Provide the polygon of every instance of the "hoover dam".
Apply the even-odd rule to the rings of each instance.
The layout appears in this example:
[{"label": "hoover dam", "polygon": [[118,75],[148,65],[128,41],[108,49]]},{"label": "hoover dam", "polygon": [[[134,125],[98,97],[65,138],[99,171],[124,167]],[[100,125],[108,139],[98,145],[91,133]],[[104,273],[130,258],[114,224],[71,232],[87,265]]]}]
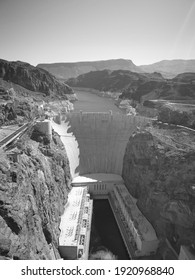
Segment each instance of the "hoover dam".
[{"label": "hoover dam", "polygon": [[80,175],[91,173],[109,173],[121,175],[122,171],[123,158],[126,146],[130,136],[137,128],[141,128],[149,122],[142,117],[134,116],[128,116],[120,113],[104,112],[81,112],[80,113],[76,112],[72,112],[68,113],[64,122],[59,125],[53,122],[52,126],[59,134],[65,146],[70,163],[71,175],[74,178]]},{"label": "hoover dam", "polygon": [[84,91],[76,91],[79,100],[74,104],[74,111],[67,113],[62,119],[61,124],[52,121],[52,126],[56,132],[60,135],[61,139],[64,144],[69,159],[72,178],[85,174],[102,173],[108,173],[122,175],[122,170],[123,158],[126,146],[130,136],[138,129],[143,128],[149,121],[148,119],[140,116],[125,115],[118,107],[114,105],[114,99],[103,98],[91,93]]},{"label": "hoover dam", "polygon": [[[96,106],[96,112],[84,111],[75,111],[67,113],[63,116],[60,125],[53,120],[51,125],[60,136],[66,150],[69,161],[73,187],[72,191],[76,188],[87,188],[88,192],[92,199],[107,199],[113,212],[130,258],[137,256],[149,255],[157,250],[158,240],[153,228],[137,207],[135,199],[132,197],[126,188],[122,176],[123,158],[129,138],[136,130],[141,129],[150,121],[146,118],[139,116],[126,115],[121,112],[110,110],[106,112],[97,111],[98,106]],[[83,255],[88,256],[88,250],[86,251],[85,247],[89,248],[89,235],[84,228],[81,232],[86,232],[87,245],[84,245],[85,234],[81,235],[80,239],[76,229],[83,225],[82,216],[84,221],[88,219],[86,215],[82,201],[86,201],[85,195],[76,199],[72,206],[68,203],[70,209],[65,211],[61,220],[61,234],[59,247],[64,258],[76,258],[78,250],[78,259]],[[71,226],[67,227],[67,214],[74,218],[75,222]],[[121,200],[120,194],[124,194],[127,202]],[[104,106],[107,101],[99,97]],[[78,238],[78,248],[76,244],[75,238]],[[89,214],[89,218],[92,214],[92,206]],[[91,217],[89,222],[85,222],[91,226]],[[70,232],[75,235],[70,237]],[[97,96],[91,96],[96,100]],[[113,100],[109,100],[113,106]],[[67,243],[67,237],[70,242],[70,244]],[[93,105],[98,105],[95,101]],[[76,210],[75,205],[79,205]],[[72,243],[74,246],[70,249]]]}]

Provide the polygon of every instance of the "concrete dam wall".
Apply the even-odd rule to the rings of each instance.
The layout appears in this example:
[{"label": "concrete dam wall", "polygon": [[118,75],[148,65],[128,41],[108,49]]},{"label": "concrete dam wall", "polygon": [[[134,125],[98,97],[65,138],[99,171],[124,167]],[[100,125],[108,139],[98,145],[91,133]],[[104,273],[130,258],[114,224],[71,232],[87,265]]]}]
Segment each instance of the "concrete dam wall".
[{"label": "concrete dam wall", "polygon": [[59,125],[52,121],[52,126],[61,137],[61,139],[65,146],[70,163],[71,175],[74,178],[80,175],[92,173],[112,173],[121,175],[122,173],[123,158],[126,146],[130,136],[138,127],[142,127],[148,123],[148,119],[138,116],[129,116],[118,113],[111,114],[113,112],[99,113],[81,112],[79,113],[71,112],[66,115],[66,119]]}]

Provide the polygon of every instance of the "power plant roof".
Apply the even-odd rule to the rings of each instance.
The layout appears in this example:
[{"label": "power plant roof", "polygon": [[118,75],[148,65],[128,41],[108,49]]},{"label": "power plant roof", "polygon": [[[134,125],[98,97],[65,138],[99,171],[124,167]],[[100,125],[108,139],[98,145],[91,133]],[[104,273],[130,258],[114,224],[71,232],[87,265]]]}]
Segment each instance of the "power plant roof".
[{"label": "power plant roof", "polygon": [[77,246],[78,239],[78,235],[77,233],[79,225],[80,227],[82,215],[79,214],[82,213],[82,209],[85,205],[83,203],[83,199],[85,198],[87,191],[87,187],[78,187],[76,188],[72,188],[68,196],[68,199],[63,216],[61,218],[61,222],[60,226],[61,232],[59,240],[60,246]]},{"label": "power plant roof", "polygon": [[139,209],[136,204],[136,202],[135,200],[128,191],[125,185],[117,185],[117,187],[116,188],[119,194],[122,199],[125,206],[130,216],[135,228],[136,228],[141,237],[146,241],[150,241],[157,240],[157,237],[154,229],[152,226]]}]

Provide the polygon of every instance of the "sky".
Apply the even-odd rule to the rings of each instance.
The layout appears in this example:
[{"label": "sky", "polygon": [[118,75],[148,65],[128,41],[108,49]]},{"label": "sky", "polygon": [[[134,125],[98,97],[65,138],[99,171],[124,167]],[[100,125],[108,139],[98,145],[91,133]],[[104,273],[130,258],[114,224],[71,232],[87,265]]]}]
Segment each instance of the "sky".
[{"label": "sky", "polygon": [[17,60],[25,61],[33,65],[40,63],[69,62],[102,60],[122,58],[130,59],[137,65],[149,64],[166,59],[195,59],[195,0],[0,0],[0,58],[5,59],[10,61]]}]

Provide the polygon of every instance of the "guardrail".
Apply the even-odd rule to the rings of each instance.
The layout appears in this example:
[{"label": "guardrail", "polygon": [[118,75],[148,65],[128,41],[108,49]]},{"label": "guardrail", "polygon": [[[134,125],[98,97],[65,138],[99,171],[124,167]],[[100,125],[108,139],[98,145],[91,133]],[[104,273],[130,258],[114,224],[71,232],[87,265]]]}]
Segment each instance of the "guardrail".
[{"label": "guardrail", "polygon": [[5,137],[5,138],[0,141],[0,147],[2,148],[7,145],[18,137],[19,137],[28,129],[34,124],[34,120],[33,122],[27,123],[22,126],[15,131],[9,135]]}]

